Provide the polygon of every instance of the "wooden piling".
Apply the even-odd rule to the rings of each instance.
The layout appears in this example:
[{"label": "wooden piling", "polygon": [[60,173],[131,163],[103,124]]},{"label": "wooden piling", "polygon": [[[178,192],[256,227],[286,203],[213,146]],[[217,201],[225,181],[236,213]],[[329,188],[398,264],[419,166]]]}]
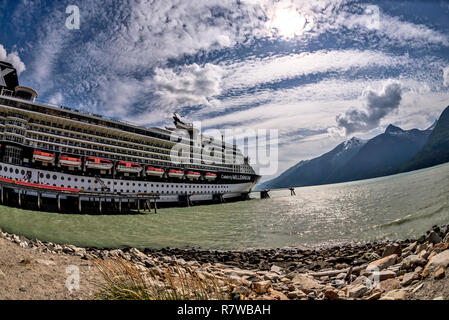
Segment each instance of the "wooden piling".
[{"label": "wooden piling", "polygon": [[41,193],[36,194],[38,195],[37,200],[38,209],[41,210],[41,204],[42,200]]}]

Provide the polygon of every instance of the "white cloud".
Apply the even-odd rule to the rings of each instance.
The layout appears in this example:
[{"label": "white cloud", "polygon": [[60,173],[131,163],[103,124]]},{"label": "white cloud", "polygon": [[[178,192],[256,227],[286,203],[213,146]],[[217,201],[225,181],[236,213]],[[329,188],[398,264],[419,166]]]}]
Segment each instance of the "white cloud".
[{"label": "white cloud", "polygon": [[162,105],[176,107],[195,105],[202,105],[209,106],[213,97],[221,93],[222,69],[218,66],[209,63],[202,67],[196,64],[182,67],[177,70],[156,68],[154,79],[156,89],[155,93],[159,96],[160,101]]},{"label": "white cloud", "polygon": [[253,86],[262,83],[267,83],[295,77],[303,76],[334,71],[339,72],[343,72],[353,68],[365,68],[377,66],[395,66],[404,65],[411,62],[407,56],[394,56],[370,50],[335,50],[331,51],[327,50],[322,50],[310,53],[292,54],[280,57],[274,57],[272,56],[261,59],[247,60],[243,62],[229,65],[225,67],[227,75],[224,81],[224,89]]},{"label": "white cloud", "polygon": [[445,86],[449,86],[449,66],[443,69],[443,85]]},{"label": "white cloud", "polygon": [[12,52],[8,54],[5,48],[0,43],[0,60],[3,61],[11,63],[16,69],[19,76],[22,72],[26,70],[26,66],[25,65],[22,61],[17,52]]},{"label": "white cloud", "polygon": [[352,107],[343,114],[337,115],[336,120],[339,127],[344,128],[347,135],[357,132],[362,132],[369,131],[379,126],[380,120],[387,116],[389,114],[398,109],[399,106],[402,99],[402,89],[400,84],[396,82],[390,82],[385,85],[380,93],[370,90],[365,94],[365,108],[361,109]]}]

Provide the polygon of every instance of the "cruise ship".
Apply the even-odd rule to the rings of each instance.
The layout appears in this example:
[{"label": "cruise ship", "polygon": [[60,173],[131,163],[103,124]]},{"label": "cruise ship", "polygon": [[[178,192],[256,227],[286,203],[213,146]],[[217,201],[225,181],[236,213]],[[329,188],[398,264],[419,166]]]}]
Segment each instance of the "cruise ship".
[{"label": "cruise ship", "polygon": [[17,182],[33,187],[33,193],[41,187],[45,198],[45,190],[60,190],[73,193],[81,192],[86,201],[90,198],[89,193],[102,193],[122,195],[145,194],[158,194],[158,202],[169,203],[178,203],[188,196],[190,200],[197,202],[215,200],[218,194],[221,199],[244,199],[253,188],[260,178],[235,144],[226,143],[224,139],[220,139],[204,136],[190,124],[183,121],[180,116],[174,114],[174,126],[163,128],[140,126],[61,106],[37,102],[38,94],[35,90],[19,85],[17,72],[13,65],[0,61],[0,182]]}]

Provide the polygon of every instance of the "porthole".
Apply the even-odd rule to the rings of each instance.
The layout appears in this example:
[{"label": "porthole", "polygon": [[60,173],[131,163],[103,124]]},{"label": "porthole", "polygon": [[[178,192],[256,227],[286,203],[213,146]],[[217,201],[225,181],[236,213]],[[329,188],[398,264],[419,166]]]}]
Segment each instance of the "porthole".
[{"label": "porthole", "polygon": [[0,164],[0,172],[2,170],[2,166]]},{"label": "porthole", "polygon": [[61,180],[64,181],[65,177],[64,179],[64,176],[61,176]]},{"label": "porthole", "polygon": [[13,173],[13,169],[11,167],[9,171],[11,172],[9,173]]},{"label": "porthole", "polygon": [[53,180],[56,180],[57,178],[57,176],[55,175],[53,175]]},{"label": "porthole", "polygon": [[7,172],[7,167],[4,167],[4,171]]},{"label": "porthole", "polygon": [[46,178],[49,179],[50,179],[50,174],[46,174]]},{"label": "porthole", "polygon": [[81,179],[81,182],[84,183],[84,179]]},{"label": "porthole", "polygon": [[[21,172],[22,175],[25,175],[25,171],[23,169]],[[1,170],[1,169],[0,168],[0,170]]]},{"label": "porthole", "polygon": [[68,181],[71,181],[71,177],[68,177]]}]

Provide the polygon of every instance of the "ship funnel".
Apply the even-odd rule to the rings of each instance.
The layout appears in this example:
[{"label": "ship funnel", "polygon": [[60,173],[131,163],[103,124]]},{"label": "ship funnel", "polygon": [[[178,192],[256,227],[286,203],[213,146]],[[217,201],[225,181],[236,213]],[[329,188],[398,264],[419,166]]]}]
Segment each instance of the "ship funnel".
[{"label": "ship funnel", "polygon": [[34,102],[38,98],[38,93],[34,90],[30,88],[21,86],[19,84],[17,72],[13,65],[7,62],[0,61],[0,95],[13,97]]},{"label": "ship funnel", "polygon": [[8,95],[12,96],[14,94],[15,90],[16,87],[19,86],[18,78],[16,70],[13,66],[12,64],[5,62],[0,61],[0,93],[3,95]]}]

